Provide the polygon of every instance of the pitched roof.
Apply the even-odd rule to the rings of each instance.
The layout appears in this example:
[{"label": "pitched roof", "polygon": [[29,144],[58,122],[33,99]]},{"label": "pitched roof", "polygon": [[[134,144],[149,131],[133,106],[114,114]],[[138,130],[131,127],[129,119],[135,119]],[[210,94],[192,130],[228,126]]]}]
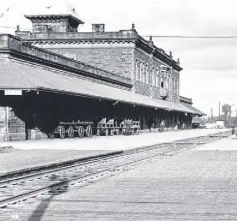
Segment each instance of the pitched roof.
[{"label": "pitched roof", "polygon": [[61,72],[48,69],[38,66],[30,64],[23,63],[12,60],[4,59],[0,61],[1,70],[0,68],[0,89],[10,89],[39,90],[50,91],[56,93],[70,94],[80,96],[92,97],[94,98],[112,100],[121,102],[130,103],[136,105],[151,107],[188,113],[194,114],[198,114],[196,110],[195,111],[179,103],[168,102],[166,101],[154,99],[128,91],[100,84],[85,80],[66,72]]},{"label": "pitched roof", "polygon": [[[80,23],[84,23],[78,14],[76,10],[73,6],[68,0],[59,0],[55,1],[49,0],[42,0],[38,2],[37,2],[35,6],[31,11],[31,15],[35,15],[39,16],[39,15],[43,16],[47,16],[54,15],[54,16],[59,15],[66,15],[71,16],[77,19]],[[26,18],[28,16],[27,14]]]}]

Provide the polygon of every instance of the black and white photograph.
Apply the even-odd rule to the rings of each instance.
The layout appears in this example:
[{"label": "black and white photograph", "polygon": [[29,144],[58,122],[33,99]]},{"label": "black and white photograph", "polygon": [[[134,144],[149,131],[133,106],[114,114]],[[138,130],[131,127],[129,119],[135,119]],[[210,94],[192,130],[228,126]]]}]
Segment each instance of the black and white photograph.
[{"label": "black and white photograph", "polygon": [[0,0],[0,221],[193,221],[237,221],[237,24],[237,0],[34,0]]}]

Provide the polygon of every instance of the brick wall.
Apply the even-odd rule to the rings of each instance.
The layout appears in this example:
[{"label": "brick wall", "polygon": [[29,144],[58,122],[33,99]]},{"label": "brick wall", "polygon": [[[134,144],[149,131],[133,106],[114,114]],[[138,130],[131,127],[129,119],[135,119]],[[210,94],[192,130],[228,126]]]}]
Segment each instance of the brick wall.
[{"label": "brick wall", "polygon": [[[75,44],[65,43],[63,47],[54,47],[50,44],[46,44],[42,47],[46,49],[83,62],[92,65],[130,79],[134,86],[132,90],[139,94],[155,98],[156,99],[161,99],[160,92],[161,82],[163,82],[164,87],[167,91],[168,96],[165,100],[176,102],[179,100],[178,94],[179,76],[179,72],[170,69],[166,74],[160,74],[160,66],[162,65],[169,66],[162,62],[157,58],[153,57],[153,55],[146,52],[136,47],[136,48],[130,43],[95,43]],[[110,86],[119,87],[116,85],[108,84]],[[104,82],[97,82],[104,84]],[[120,89],[126,89],[125,87]]]},{"label": "brick wall", "polygon": [[151,88],[147,85],[143,83],[139,82],[136,82],[134,85],[135,93],[136,93],[147,96],[151,96],[152,92],[151,93]]},{"label": "brick wall", "polygon": [[[179,73],[171,68],[167,64],[163,63],[156,58],[151,54],[149,54],[141,50],[137,49],[135,51],[135,71],[134,78],[136,83],[134,87],[136,92],[147,96],[151,96],[154,98],[159,99],[161,98],[160,93],[161,84],[163,84],[164,89],[167,90],[168,96],[166,100],[170,101],[177,102],[179,98],[178,96],[179,92],[178,93],[179,77]],[[160,72],[161,65],[165,65],[171,69],[166,73]]]},{"label": "brick wall", "polygon": [[25,122],[17,116],[15,114],[14,110],[11,108],[9,108],[8,128],[9,134],[9,141],[21,140],[25,140],[26,139]]},{"label": "brick wall", "polygon": [[7,108],[5,107],[0,107],[0,142],[2,141],[6,141],[7,139]]},{"label": "brick wall", "polygon": [[136,48],[134,56],[135,62],[135,68],[134,77],[133,77],[135,82],[134,87],[135,92],[143,95],[150,96],[152,95],[152,90],[150,85],[151,83],[151,73],[150,69],[151,65],[151,59],[149,55],[141,51]]},{"label": "brick wall", "polygon": [[65,48],[56,49],[52,48],[47,48],[55,53],[59,53],[63,55],[86,63],[100,68],[130,79],[133,74],[134,70],[133,48],[98,48],[94,45],[93,48],[69,48],[71,47]]}]

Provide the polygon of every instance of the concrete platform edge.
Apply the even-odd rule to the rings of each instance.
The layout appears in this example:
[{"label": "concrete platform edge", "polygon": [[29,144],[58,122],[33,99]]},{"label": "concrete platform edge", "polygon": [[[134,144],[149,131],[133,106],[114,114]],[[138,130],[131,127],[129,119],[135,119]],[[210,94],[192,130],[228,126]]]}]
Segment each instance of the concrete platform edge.
[{"label": "concrete platform edge", "polygon": [[8,172],[2,173],[0,175],[0,180],[5,178],[9,176],[13,176],[18,174],[19,173],[29,172],[33,172],[37,170],[42,170],[57,167],[64,166],[68,164],[72,164],[78,162],[82,162],[88,160],[94,159],[98,157],[101,157],[115,155],[121,154],[123,153],[122,149],[121,151],[114,151],[106,153],[93,155],[91,156],[83,157],[71,160],[64,161],[47,164],[39,166],[35,166],[30,168],[26,168],[17,170],[13,170]]},{"label": "concrete platform edge", "polygon": [[[223,132],[219,132],[213,133],[206,135],[197,136],[188,138],[173,140],[175,141],[156,143],[158,144],[145,145],[141,146],[126,150],[121,150],[111,151],[107,153],[93,155],[91,156],[83,157],[71,160],[68,160],[59,162],[51,163],[40,166],[36,166],[28,168],[21,169],[17,170],[13,170],[8,172],[2,173],[0,173],[0,179],[3,179],[8,176],[12,176],[17,175],[17,173],[29,172],[33,172],[37,170],[42,170],[51,168],[56,167],[64,166],[65,165],[74,163],[78,161],[79,162],[81,162],[99,157],[106,156],[115,155],[119,154],[132,152],[136,151],[136,152],[141,150],[145,148],[153,148],[159,145],[161,145],[169,143],[181,142],[185,140],[194,138],[206,136],[217,135],[221,133],[224,133],[224,131]],[[225,131],[225,132],[229,132],[229,130]]]}]

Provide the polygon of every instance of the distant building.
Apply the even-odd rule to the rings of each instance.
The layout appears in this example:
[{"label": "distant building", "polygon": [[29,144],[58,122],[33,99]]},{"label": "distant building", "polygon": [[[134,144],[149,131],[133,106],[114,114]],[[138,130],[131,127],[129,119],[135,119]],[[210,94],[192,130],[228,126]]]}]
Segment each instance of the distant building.
[{"label": "distant building", "polygon": [[224,104],[222,107],[222,112],[224,116],[225,121],[226,120],[231,117],[231,105],[228,104]]}]

